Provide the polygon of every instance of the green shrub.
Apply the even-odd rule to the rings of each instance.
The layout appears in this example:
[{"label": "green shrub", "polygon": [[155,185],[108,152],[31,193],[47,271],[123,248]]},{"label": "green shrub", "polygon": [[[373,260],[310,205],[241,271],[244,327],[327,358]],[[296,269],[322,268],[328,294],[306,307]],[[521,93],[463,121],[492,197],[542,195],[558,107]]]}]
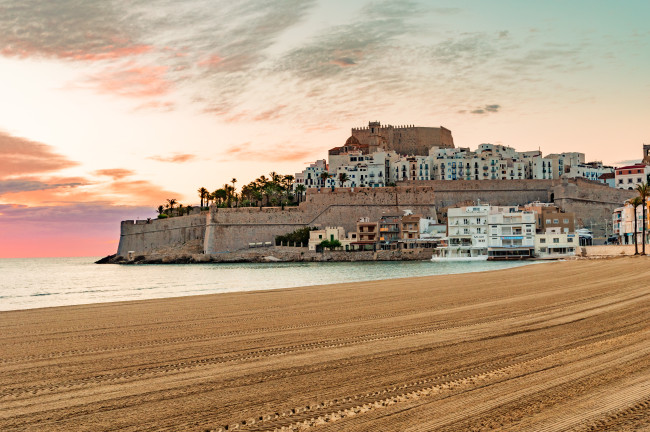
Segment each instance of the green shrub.
[{"label": "green shrub", "polygon": [[276,236],[275,241],[275,245],[286,244],[301,244],[307,245],[309,241],[309,235],[310,231],[317,229],[313,227],[305,227],[296,230],[290,233],[284,235]]},{"label": "green shrub", "polygon": [[170,217],[167,214],[163,213],[158,215],[158,219],[164,219]]},{"label": "green shrub", "polygon": [[328,248],[331,250],[335,250],[334,249],[342,246],[339,240],[335,240],[329,241],[330,240],[325,240],[320,243],[320,245],[323,249]]}]

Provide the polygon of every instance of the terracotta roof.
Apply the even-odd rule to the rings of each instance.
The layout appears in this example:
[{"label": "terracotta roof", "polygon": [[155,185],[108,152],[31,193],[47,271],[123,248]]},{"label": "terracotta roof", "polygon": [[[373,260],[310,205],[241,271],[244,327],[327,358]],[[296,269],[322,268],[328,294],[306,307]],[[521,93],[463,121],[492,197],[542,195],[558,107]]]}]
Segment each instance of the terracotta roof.
[{"label": "terracotta roof", "polygon": [[613,173],[604,173],[598,177],[599,179],[604,180],[609,179],[613,179],[615,178],[615,174]]},{"label": "terracotta roof", "polygon": [[638,164],[626,166],[621,167],[617,167],[616,170],[625,169],[641,168],[645,168],[647,165],[642,163],[638,163]]},{"label": "terracotta roof", "polygon": [[359,145],[361,144],[357,138],[353,136],[351,136],[346,140],[345,144],[346,146],[349,145]]}]

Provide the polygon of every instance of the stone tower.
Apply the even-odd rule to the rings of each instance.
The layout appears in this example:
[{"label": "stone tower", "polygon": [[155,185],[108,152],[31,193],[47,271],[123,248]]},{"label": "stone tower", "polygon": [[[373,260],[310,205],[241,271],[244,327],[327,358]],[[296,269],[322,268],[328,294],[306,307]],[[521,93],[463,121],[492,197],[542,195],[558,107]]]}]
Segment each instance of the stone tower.
[{"label": "stone tower", "polygon": [[380,122],[376,121],[377,122],[370,122],[368,127],[370,132],[368,141],[369,149],[369,153],[373,153],[379,151],[385,150],[384,145],[384,138],[380,134],[380,130],[381,126]]}]

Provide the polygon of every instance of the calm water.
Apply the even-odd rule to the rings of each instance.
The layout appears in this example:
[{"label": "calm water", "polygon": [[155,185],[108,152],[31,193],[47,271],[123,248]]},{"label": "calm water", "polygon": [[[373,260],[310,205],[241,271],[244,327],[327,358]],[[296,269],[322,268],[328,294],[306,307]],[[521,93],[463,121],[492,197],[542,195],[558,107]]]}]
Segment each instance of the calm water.
[{"label": "calm water", "polygon": [[526,264],[511,262],[435,263],[431,262],[374,262],[352,263],[297,263],[158,265],[125,266],[93,264],[94,258],[40,258],[36,259],[0,259],[0,310],[11,310],[128,300],[160,298],[204,294],[267,289],[346,282],[483,271],[514,267]]}]

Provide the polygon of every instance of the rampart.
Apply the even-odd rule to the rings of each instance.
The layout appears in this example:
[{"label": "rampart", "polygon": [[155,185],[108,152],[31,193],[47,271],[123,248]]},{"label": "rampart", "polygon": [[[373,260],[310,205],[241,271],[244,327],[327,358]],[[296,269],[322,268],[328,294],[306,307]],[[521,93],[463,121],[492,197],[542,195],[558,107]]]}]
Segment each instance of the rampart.
[{"label": "rampart", "polygon": [[501,180],[479,181],[432,181],[405,183],[397,187],[379,188],[338,188],[334,190],[309,191],[304,202],[297,207],[213,209],[200,214],[153,221],[123,222],[118,255],[125,257],[130,250],[143,255],[175,248],[184,252],[214,254],[231,252],[248,248],[250,243],[273,242],[275,237],[306,226],[342,226],[348,231],[356,231],[356,221],[363,216],[377,221],[381,215],[402,214],[405,209],[429,217],[437,217],[437,210],[461,203],[480,201],[494,205],[520,205],[535,201],[554,202],[568,211],[575,211],[579,226],[593,226],[595,235],[603,235],[596,229],[605,227],[604,220],[611,220],[611,212],[635,193],[631,191],[614,189],[601,184],[580,179],[564,180]]}]

